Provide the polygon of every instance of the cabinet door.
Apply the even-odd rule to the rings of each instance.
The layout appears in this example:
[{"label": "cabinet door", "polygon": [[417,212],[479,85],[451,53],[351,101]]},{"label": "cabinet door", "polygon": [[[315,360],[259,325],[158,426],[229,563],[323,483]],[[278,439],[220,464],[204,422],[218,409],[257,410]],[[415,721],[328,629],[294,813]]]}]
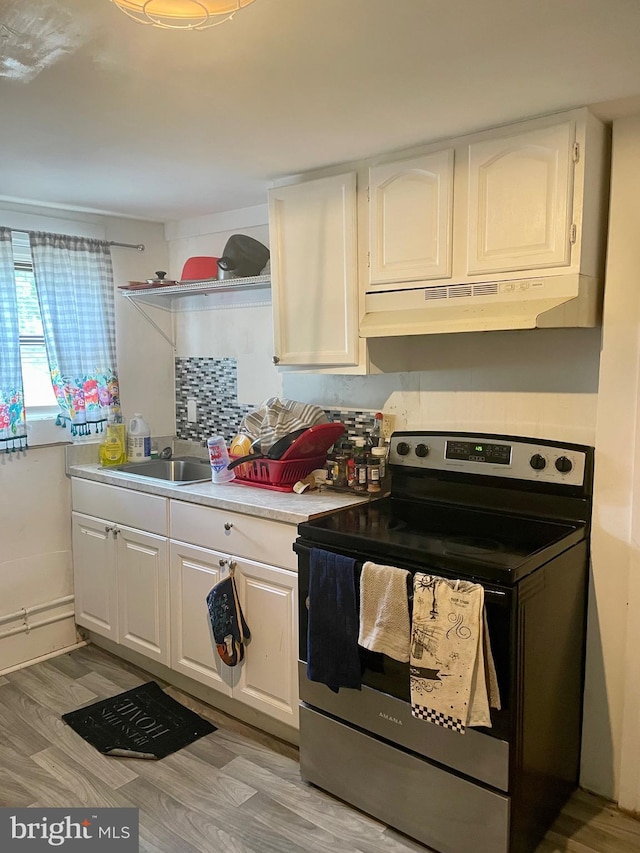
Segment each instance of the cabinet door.
[{"label": "cabinet door", "polygon": [[298,645],[297,574],[244,560],[236,560],[236,579],[240,601],[251,632],[251,642],[247,645],[238,683],[234,690],[233,697],[293,727],[298,728],[298,706],[299,698],[297,674]]},{"label": "cabinet door", "polygon": [[232,674],[229,667],[223,664],[217,652],[211,628],[206,600],[207,594],[229,569],[226,555],[177,542],[171,542],[170,575],[172,627],[171,640],[171,668],[226,695],[231,696]]},{"label": "cabinet door", "polygon": [[119,643],[164,664],[169,664],[169,625],[168,550],[166,538],[119,526],[115,530],[117,565],[119,628]]},{"label": "cabinet door", "polygon": [[75,595],[75,616],[77,624],[114,641],[118,641],[117,586],[115,560],[115,544],[112,533],[114,525],[107,521],[74,512],[72,518],[72,539]]},{"label": "cabinet door", "polygon": [[273,189],[269,193],[269,214],[275,359],[280,365],[312,365],[343,366],[356,365],[358,358],[358,295],[356,229],[356,173],[350,173]]},{"label": "cabinet door", "polygon": [[415,158],[376,166],[369,171],[369,199],[370,283],[399,282],[451,277],[453,170],[453,150],[449,149]]},{"label": "cabinet door", "polygon": [[554,126],[472,144],[469,148],[468,274],[493,273],[569,265],[571,261],[571,228],[573,185],[573,145],[575,137],[575,127],[573,121]]}]

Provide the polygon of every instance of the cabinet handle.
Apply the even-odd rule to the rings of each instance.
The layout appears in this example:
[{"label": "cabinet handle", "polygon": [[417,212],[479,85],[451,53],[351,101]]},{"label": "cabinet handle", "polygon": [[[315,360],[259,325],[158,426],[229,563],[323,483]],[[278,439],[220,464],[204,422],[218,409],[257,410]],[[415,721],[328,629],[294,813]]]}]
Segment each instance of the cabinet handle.
[{"label": "cabinet handle", "polygon": [[233,524],[229,522],[225,522],[224,525],[225,532],[226,531],[230,531],[233,526]]},{"label": "cabinet handle", "polygon": [[277,356],[275,354],[272,358],[272,360],[273,364],[277,364],[280,362],[280,358]]}]

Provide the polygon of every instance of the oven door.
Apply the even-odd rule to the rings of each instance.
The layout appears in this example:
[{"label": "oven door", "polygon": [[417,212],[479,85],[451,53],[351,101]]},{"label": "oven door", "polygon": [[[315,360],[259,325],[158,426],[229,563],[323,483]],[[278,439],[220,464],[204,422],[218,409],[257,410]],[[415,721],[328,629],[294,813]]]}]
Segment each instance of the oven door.
[{"label": "oven door", "polygon": [[[310,553],[313,543],[299,538],[293,546],[298,555],[299,622],[299,688],[302,703],[385,740],[505,792],[509,790],[509,771],[512,694],[512,664],[508,650],[515,647],[511,629],[514,623],[512,592],[485,585],[485,605],[502,706],[500,711],[491,710],[492,728],[467,728],[463,735],[412,717],[410,704],[409,665],[359,647],[362,670],[362,690],[342,689],[336,694],[323,684],[311,681],[306,677],[309,573]],[[362,563],[368,560],[376,561],[375,555],[340,551],[356,560],[356,590],[359,591],[359,575]],[[413,572],[421,571],[442,576],[451,576],[434,566],[403,563],[398,566]]]}]

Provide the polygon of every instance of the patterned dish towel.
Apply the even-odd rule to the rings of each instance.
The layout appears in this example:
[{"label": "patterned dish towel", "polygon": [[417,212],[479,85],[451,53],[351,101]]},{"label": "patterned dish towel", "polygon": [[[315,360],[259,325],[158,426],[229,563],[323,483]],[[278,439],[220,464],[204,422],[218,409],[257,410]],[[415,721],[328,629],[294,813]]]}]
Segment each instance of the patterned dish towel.
[{"label": "patterned dish towel", "polygon": [[413,622],[411,641],[410,676],[412,715],[463,734],[466,726],[491,726],[489,706],[500,709],[498,688],[485,620],[483,586],[466,581],[453,580],[417,573],[414,577]]},{"label": "patterned dish towel", "polygon": [[408,571],[394,567],[365,562],[362,568],[360,580],[360,618],[358,644],[371,651],[381,653],[401,662],[408,662],[410,658],[410,626],[407,581],[410,575]]}]

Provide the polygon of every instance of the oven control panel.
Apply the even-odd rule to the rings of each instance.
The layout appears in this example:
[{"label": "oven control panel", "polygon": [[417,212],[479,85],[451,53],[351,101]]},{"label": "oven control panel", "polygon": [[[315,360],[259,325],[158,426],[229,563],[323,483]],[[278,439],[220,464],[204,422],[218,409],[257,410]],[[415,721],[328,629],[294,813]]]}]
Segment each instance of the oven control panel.
[{"label": "oven control panel", "polygon": [[418,431],[394,433],[390,439],[389,464],[416,469],[429,470],[447,470],[488,476],[582,486],[585,478],[587,451],[578,445],[544,442],[516,437],[463,433],[442,433]]}]

